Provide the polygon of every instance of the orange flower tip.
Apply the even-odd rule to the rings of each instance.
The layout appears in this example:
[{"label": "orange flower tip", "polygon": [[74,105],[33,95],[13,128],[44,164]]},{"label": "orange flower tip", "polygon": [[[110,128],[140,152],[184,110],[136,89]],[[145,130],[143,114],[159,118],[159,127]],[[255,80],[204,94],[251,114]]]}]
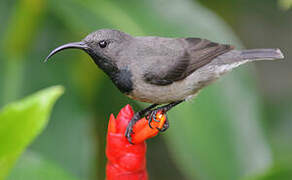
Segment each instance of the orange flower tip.
[{"label": "orange flower tip", "polygon": [[111,113],[109,122],[108,127],[108,132],[115,133],[116,133],[117,129],[116,119],[115,118],[113,114],[112,115]]},{"label": "orange flower tip", "polygon": [[151,123],[151,127],[149,127],[148,122],[145,118],[142,119],[135,124],[133,129],[134,133],[132,136],[132,141],[134,144],[138,144],[146,140],[155,136],[159,133],[158,129],[162,129],[166,121],[166,114],[165,114],[160,111],[156,115],[156,119],[160,121],[158,122],[157,122],[153,120]]}]

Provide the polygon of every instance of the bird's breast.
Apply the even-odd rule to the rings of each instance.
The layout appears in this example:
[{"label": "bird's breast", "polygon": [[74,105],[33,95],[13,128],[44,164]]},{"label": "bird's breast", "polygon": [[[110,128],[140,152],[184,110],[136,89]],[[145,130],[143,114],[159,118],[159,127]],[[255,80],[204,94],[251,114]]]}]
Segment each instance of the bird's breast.
[{"label": "bird's breast", "polygon": [[163,104],[177,101],[186,99],[192,96],[196,93],[198,89],[188,80],[186,80],[175,82],[169,85],[161,86],[150,84],[140,79],[135,78],[133,82],[134,86],[133,90],[128,94],[128,97],[143,102],[152,103]]}]

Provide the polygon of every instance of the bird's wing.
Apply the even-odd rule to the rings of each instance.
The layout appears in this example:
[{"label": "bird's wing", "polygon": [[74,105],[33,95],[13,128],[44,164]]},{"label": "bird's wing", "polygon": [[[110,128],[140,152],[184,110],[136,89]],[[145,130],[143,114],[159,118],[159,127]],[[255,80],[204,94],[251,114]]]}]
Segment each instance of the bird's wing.
[{"label": "bird's wing", "polygon": [[233,46],[215,43],[204,39],[196,38],[181,38],[177,39],[179,44],[184,47],[181,51],[183,51],[180,56],[174,56],[172,60],[166,61],[164,65],[158,64],[159,68],[149,68],[144,75],[144,80],[148,83],[158,85],[168,85],[176,81],[182,80],[199,68],[211,62],[214,58],[227,52],[233,49]]}]

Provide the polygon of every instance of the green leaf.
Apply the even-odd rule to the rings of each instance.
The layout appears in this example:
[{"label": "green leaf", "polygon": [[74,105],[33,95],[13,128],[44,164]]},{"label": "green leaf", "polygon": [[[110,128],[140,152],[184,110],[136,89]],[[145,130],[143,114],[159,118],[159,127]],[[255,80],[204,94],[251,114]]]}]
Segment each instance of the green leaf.
[{"label": "green leaf", "polygon": [[14,163],[21,154],[37,135],[40,134],[46,125],[53,105],[57,99],[64,91],[61,86],[56,86],[38,92],[24,99],[17,102],[12,103],[4,107],[0,112],[0,175],[0,180],[4,179],[7,175]]},{"label": "green leaf", "polygon": [[276,166],[270,169],[264,173],[263,173],[259,175],[254,176],[246,178],[243,179],[246,180],[291,180],[292,178],[292,168],[291,164],[285,164],[287,165]]},{"label": "green leaf", "polygon": [[69,174],[59,167],[54,163],[48,161],[37,154],[30,152],[29,152],[22,155],[12,170],[10,175],[8,176],[7,180],[75,180],[78,179]]}]

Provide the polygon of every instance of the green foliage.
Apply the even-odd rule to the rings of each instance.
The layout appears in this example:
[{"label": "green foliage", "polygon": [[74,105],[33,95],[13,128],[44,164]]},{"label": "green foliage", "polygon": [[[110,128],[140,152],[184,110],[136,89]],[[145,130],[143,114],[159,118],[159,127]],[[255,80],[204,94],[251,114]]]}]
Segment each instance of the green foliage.
[{"label": "green foliage", "polygon": [[18,162],[13,169],[10,176],[8,176],[7,180],[22,180],[20,179],[27,180],[77,180],[71,175],[70,175],[63,170],[55,164],[45,159],[34,153],[30,152],[29,153],[25,153],[18,161]]},{"label": "green foliage", "polygon": [[[172,127],[166,135],[169,146],[175,158],[180,164],[182,171],[189,175],[190,179],[197,177],[200,179],[223,179],[227,180],[238,179],[246,174],[252,174],[268,167],[271,163],[270,151],[263,136],[261,128],[256,120],[258,117],[258,106],[254,92],[249,88],[239,83],[234,79],[228,77],[223,81],[208,88],[204,91],[192,102],[188,102],[168,114],[172,123]],[[226,87],[235,87],[238,86],[237,91],[231,93]],[[242,79],[239,74],[233,73],[233,77],[237,77],[236,80]],[[253,99],[248,103],[242,99]],[[257,144],[257,146],[248,146],[245,144]],[[232,109],[236,114],[232,113],[229,109]],[[184,133],[179,133],[182,129]],[[254,151],[254,155],[249,153]],[[193,172],[193,168],[198,170]],[[232,101],[236,98],[237,102]]]},{"label": "green foliage", "polygon": [[[3,39],[0,43],[3,53],[1,53],[2,58],[7,60],[3,64],[4,80],[3,84],[4,84],[2,93],[3,97],[2,100],[4,104],[17,98],[18,98],[19,90],[21,89],[22,85],[24,69],[24,61],[28,52],[30,51],[30,48],[33,43],[36,33],[44,11],[44,0],[19,0],[12,9],[10,13],[11,15],[2,36]],[[5,13],[5,10],[1,11]],[[5,17],[4,13],[2,16]]]},{"label": "green foliage", "polygon": [[17,159],[26,148],[33,140],[43,130],[47,123],[49,115],[53,105],[57,99],[63,92],[63,87],[57,86],[43,90],[20,101],[16,102],[10,104],[5,106],[0,112],[0,146],[1,144],[0,153],[0,179],[2,180],[7,174]]},{"label": "green foliage", "polygon": [[274,167],[263,173],[262,174],[251,177],[246,178],[243,180],[291,180],[292,178],[292,168],[291,164],[289,165],[285,164],[287,165],[285,165]]},{"label": "green foliage", "polygon": [[29,47],[33,40],[36,31],[44,11],[44,7],[45,0],[32,0],[30,1],[26,0],[22,0],[17,2],[13,9],[11,17],[9,20],[9,24],[4,35],[5,39],[2,41],[5,52],[8,56],[15,57],[23,56],[27,51]]},{"label": "green foliage", "polygon": [[292,0],[278,0],[279,2],[279,6],[284,10],[289,10],[292,6]]}]

